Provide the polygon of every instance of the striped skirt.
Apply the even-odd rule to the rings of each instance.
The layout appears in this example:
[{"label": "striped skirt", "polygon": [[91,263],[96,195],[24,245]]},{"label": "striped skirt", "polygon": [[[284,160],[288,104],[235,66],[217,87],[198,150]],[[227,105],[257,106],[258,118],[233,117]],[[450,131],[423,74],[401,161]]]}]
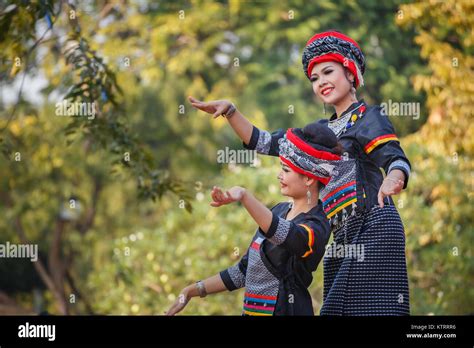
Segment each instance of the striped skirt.
[{"label": "striped skirt", "polygon": [[327,248],[324,260],[324,289],[323,304],[320,315],[409,315],[409,292],[405,251],[405,237],[403,225],[395,206],[386,204],[383,209],[376,205],[368,212],[360,216],[353,216],[341,227],[334,232],[334,241]]}]

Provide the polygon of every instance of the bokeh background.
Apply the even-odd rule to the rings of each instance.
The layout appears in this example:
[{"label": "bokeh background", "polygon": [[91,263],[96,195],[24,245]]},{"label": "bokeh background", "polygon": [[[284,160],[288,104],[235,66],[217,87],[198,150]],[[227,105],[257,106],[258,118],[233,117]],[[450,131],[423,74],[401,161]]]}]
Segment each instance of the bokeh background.
[{"label": "bokeh background", "polygon": [[[246,249],[257,226],[241,206],[234,205],[216,209],[209,207],[211,186],[245,186],[269,207],[286,198],[280,196],[276,177],[279,166],[276,158],[260,157],[255,165],[217,162],[217,150],[242,148],[225,119],[212,120],[209,115],[196,111],[185,101],[188,94],[202,100],[229,99],[257,126],[269,130],[300,126],[326,116],[301,68],[301,54],[305,43],[315,32],[336,29],[358,40],[367,58],[366,85],[357,92],[367,103],[418,103],[421,114],[391,118],[413,167],[408,189],[395,199],[406,229],[412,315],[474,314],[473,212],[472,205],[474,183],[473,148],[474,57],[474,3],[468,0],[418,1],[250,1],[3,1],[0,7],[0,243],[31,243],[39,245],[40,260],[0,258],[0,314],[162,314],[185,286],[235,264]],[[183,314],[211,315],[215,314],[240,315],[243,291],[193,299]],[[94,119],[58,116],[56,105],[64,100],[95,103],[98,112]],[[310,288],[317,314],[322,303],[322,263]]]}]

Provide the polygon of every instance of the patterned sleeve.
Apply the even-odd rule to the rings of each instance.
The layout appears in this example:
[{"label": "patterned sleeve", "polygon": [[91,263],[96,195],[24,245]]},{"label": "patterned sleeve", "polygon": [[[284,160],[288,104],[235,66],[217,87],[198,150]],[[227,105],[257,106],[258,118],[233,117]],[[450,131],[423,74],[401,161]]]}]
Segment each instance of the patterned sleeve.
[{"label": "patterned sleeve", "polygon": [[361,145],[364,152],[379,168],[383,168],[387,174],[394,169],[399,169],[404,172],[406,178],[404,188],[407,187],[411,169],[411,165],[401,146],[392,124],[387,116],[382,112],[382,108],[377,106],[368,111],[363,120],[363,123],[358,130],[356,135],[358,143]]},{"label": "patterned sleeve", "polygon": [[271,225],[265,236],[270,242],[276,245],[280,245],[285,248],[291,253],[304,258],[314,254],[321,256],[325,251],[325,247],[329,239],[330,232],[328,223],[324,224],[315,219],[309,219],[305,220],[300,223],[295,223],[289,220],[284,219],[274,214],[273,215]]},{"label": "patterned sleeve", "polygon": [[245,280],[247,268],[248,260],[248,248],[246,253],[241,259],[238,263],[220,272],[221,279],[228,290],[231,291],[245,287]]},{"label": "patterned sleeve", "polygon": [[252,150],[256,150],[259,154],[263,154],[273,156],[279,156],[279,145],[278,140],[284,136],[286,131],[282,129],[276,131],[271,133],[265,130],[261,130],[254,126],[252,132],[251,138],[248,144],[243,143],[244,148]]}]

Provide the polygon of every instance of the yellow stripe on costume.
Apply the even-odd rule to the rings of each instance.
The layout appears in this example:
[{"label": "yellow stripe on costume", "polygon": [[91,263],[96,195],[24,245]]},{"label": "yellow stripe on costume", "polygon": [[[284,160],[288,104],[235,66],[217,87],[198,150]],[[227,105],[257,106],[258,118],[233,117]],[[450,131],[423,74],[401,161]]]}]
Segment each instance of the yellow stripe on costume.
[{"label": "yellow stripe on costume", "polygon": [[337,213],[341,210],[347,206],[351,205],[351,204],[356,202],[357,200],[357,198],[355,198],[345,203],[329,214],[327,216],[328,219],[332,217],[333,215]]},{"label": "yellow stripe on costume", "polygon": [[244,310],[243,312],[248,315],[253,316],[272,316],[272,314],[262,313],[252,312],[246,311]]},{"label": "yellow stripe on costume", "polygon": [[308,233],[308,241],[309,251],[308,251],[301,257],[304,258],[313,253],[312,247],[314,243],[314,234],[313,230],[306,225],[302,224],[299,224],[299,226],[301,226],[306,229],[306,230]]},{"label": "yellow stripe on costume", "polygon": [[394,134],[387,134],[389,135],[384,135],[376,138],[374,139],[366,145],[364,149],[367,154],[368,154],[373,151],[376,147],[382,144],[393,140],[395,141],[399,141],[396,135]]}]

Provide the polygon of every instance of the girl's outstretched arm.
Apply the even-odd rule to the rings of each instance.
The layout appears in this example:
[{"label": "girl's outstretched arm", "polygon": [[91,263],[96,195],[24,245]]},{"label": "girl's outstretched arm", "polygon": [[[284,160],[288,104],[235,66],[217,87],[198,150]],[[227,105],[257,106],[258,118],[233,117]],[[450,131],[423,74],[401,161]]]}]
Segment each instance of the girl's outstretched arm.
[{"label": "girl's outstretched arm", "polygon": [[211,192],[211,196],[214,200],[210,205],[216,207],[234,202],[240,201],[264,233],[268,231],[272,222],[273,215],[270,209],[268,208],[243,187],[236,186],[223,193],[219,187],[214,187]]},{"label": "girl's outstretched arm", "polygon": [[214,187],[211,193],[213,200],[211,206],[217,207],[234,202],[240,201],[255,221],[259,226],[260,230],[267,240],[276,245],[280,245],[285,248],[290,252],[302,258],[305,258],[313,254],[314,250],[318,250],[318,254],[324,254],[324,248],[327,243],[329,236],[329,225],[323,225],[316,220],[308,220],[301,224],[297,224],[292,221],[282,218],[275,214],[252,195],[252,194],[241,187],[236,186],[223,193],[220,188]]},{"label": "girl's outstretched arm", "polygon": [[[194,283],[184,288],[181,292],[177,299],[166,313],[167,316],[172,316],[178,313],[183,310],[188,303],[192,297],[196,297],[199,296],[199,292],[196,283]],[[211,294],[218,293],[224,291],[228,291],[219,273],[202,281],[207,294]]]}]

